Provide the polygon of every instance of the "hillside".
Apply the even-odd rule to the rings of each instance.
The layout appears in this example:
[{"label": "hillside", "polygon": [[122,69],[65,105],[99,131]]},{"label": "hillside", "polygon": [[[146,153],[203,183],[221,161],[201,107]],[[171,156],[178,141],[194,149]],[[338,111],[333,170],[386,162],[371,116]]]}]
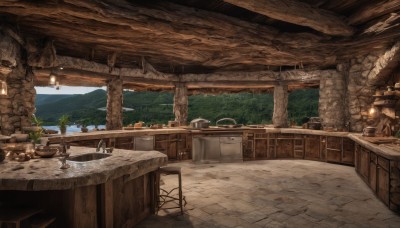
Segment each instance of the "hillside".
[{"label": "hillside", "polygon": [[[271,122],[273,110],[273,98],[271,94],[253,94],[245,93],[243,94],[226,94],[217,96],[197,95],[189,97],[189,121],[195,118],[200,117],[211,120],[213,125],[219,118],[230,117],[236,119],[238,123],[246,124],[267,123]],[[106,112],[97,110],[99,108],[106,106],[106,91],[100,89],[90,93],[79,95],[65,95],[65,97],[59,97],[63,95],[38,95],[36,106],[37,106],[37,116],[48,124],[54,124],[62,114],[66,114],[70,115],[73,122],[86,119],[92,124],[104,124],[105,120]],[[153,123],[166,123],[174,118],[172,111],[173,94],[169,93],[145,92],[124,92],[124,107],[136,109],[132,112],[124,112],[124,125],[139,121],[143,121],[148,124]],[[318,100],[319,90],[301,90],[293,92],[289,94],[289,119],[293,119],[299,124],[304,116],[318,116]]]}]

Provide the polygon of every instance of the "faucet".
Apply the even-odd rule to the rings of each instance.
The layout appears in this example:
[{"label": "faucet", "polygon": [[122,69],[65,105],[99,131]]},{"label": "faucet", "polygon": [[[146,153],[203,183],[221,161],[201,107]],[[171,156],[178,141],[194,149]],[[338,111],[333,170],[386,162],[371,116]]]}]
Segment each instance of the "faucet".
[{"label": "faucet", "polygon": [[100,152],[100,148],[102,148],[102,153],[112,153],[113,151],[113,147],[106,148],[106,142],[102,139],[101,139],[98,144],[96,150],[96,152]]},{"label": "faucet", "polygon": [[69,157],[69,153],[67,153],[68,148],[69,150],[69,145],[64,141],[64,137],[63,139],[62,137],[60,145],[61,149],[60,154],[61,157],[60,160],[62,164],[60,168],[61,169],[67,169],[71,167],[69,166],[71,165],[67,164],[67,158]]}]

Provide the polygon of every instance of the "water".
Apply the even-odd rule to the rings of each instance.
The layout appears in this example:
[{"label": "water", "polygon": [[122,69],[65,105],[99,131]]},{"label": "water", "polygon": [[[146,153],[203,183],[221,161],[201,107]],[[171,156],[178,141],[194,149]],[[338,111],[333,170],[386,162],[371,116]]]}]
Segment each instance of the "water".
[{"label": "water", "polygon": [[[70,125],[68,126],[67,127],[67,134],[70,133],[74,133],[81,132],[81,127],[77,127],[77,125]],[[58,131],[59,134],[60,132],[60,130],[58,126],[41,126],[46,129],[54,130]],[[89,131],[91,131],[96,127],[93,125],[88,125],[87,127]],[[105,125],[98,125],[98,129],[105,129]]]}]

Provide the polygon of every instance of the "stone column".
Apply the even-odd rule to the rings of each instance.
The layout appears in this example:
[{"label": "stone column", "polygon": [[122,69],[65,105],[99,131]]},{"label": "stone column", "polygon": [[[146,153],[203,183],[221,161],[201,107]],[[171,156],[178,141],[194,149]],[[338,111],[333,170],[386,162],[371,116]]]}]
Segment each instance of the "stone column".
[{"label": "stone column", "polygon": [[275,128],[283,128],[288,127],[288,113],[287,109],[288,103],[288,86],[286,85],[278,85],[274,87],[274,109],[272,121]]},{"label": "stone column", "polygon": [[120,79],[113,79],[107,83],[107,106],[106,129],[109,130],[121,130],[123,125],[122,122],[122,116],[123,112],[122,108],[123,100],[123,81]]},{"label": "stone column", "polygon": [[[0,78],[6,81],[8,88],[8,92],[7,96],[0,96],[0,108],[1,134],[8,135],[15,133],[16,130],[21,130],[25,127],[31,126],[31,118],[35,108],[34,104],[36,92],[35,91],[33,81],[33,75],[27,71],[25,62],[21,56],[21,47],[11,38],[0,31],[0,50],[4,50],[0,56],[1,69],[0,72]],[[7,68],[10,70],[3,70]]]},{"label": "stone column", "polygon": [[188,113],[188,92],[187,88],[184,83],[177,83],[175,87],[174,99],[173,110],[175,117],[175,121],[177,121],[180,126],[185,125],[187,125]]},{"label": "stone column", "polygon": [[335,73],[333,70],[332,74],[322,76],[320,80],[319,101],[319,116],[322,120],[322,125],[335,128],[340,131],[344,129],[345,125],[345,119],[347,110],[345,104],[346,94],[346,90],[345,75],[337,71]]}]

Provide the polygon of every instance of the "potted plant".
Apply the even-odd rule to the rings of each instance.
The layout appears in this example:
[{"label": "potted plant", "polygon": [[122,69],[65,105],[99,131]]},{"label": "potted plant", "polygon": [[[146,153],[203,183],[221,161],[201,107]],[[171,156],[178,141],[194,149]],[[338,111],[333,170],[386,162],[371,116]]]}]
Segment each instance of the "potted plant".
[{"label": "potted plant", "polygon": [[85,119],[81,121],[80,120],[81,126],[81,132],[85,133],[88,132],[88,128],[87,127],[89,123],[87,122],[90,122],[86,119]]},{"label": "potted plant", "polygon": [[34,145],[39,144],[40,144],[41,140],[42,132],[44,131],[40,130],[38,131],[33,131],[29,133],[29,137]]},{"label": "potted plant", "polygon": [[61,134],[66,134],[67,125],[69,121],[69,116],[67,115],[63,115],[59,118],[58,125],[60,129]]}]

